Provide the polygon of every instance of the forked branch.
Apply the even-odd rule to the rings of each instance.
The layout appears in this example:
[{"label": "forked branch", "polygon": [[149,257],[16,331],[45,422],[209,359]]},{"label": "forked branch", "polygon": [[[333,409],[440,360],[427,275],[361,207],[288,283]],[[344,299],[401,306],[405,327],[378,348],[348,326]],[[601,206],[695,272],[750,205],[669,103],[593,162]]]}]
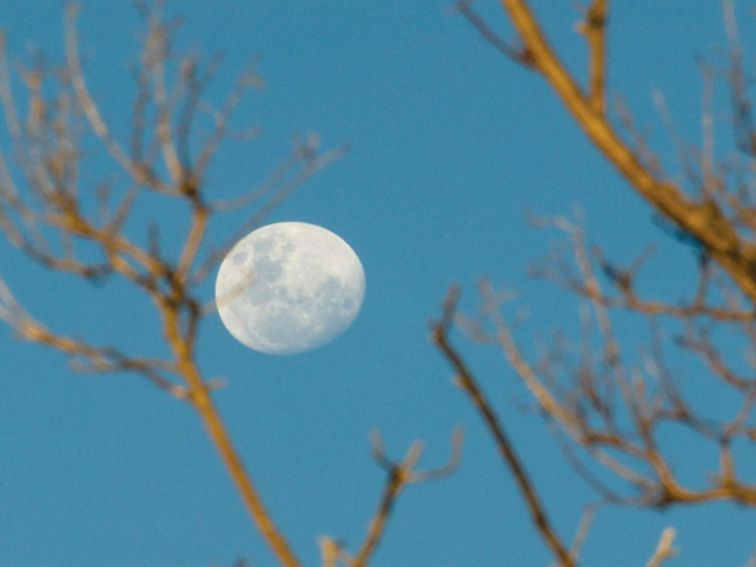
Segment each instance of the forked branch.
[{"label": "forked branch", "polygon": [[562,566],[570,567],[576,564],[568,548],[556,532],[548,518],[546,511],[524,466],[496,413],[461,356],[451,344],[449,334],[456,313],[459,296],[459,288],[453,288],[448,295],[444,306],[441,320],[433,325],[433,341],[456,373],[456,381],[460,388],[468,395],[495,441],[500,454],[513,475],[527,506],[534,524],[539,533]]},{"label": "forked branch", "polygon": [[[592,65],[593,89],[584,90],[570,73],[554,51],[526,0],[500,0],[516,30],[533,66],[548,82],[590,140],[643,198],[683,231],[697,238],[712,258],[720,264],[751,302],[756,302],[756,244],[743,240],[728,220],[720,207],[712,201],[699,202],[687,197],[681,187],[667,180],[660,178],[644,164],[642,156],[625,142],[615,130],[609,119],[600,109],[604,106],[597,104],[598,96],[604,90],[598,88],[599,78],[604,76],[603,64],[599,62],[597,53],[603,53],[603,38],[599,42],[598,27],[592,45],[592,53],[596,63]],[[600,2],[595,5],[601,22],[606,20],[606,8]]]},{"label": "forked branch", "polygon": [[373,436],[373,456],[376,461],[388,474],[386,485],[377,510],[370,523],[366,537],[360,549],[354,558],[347,557],[347,564],[351,567],[365,567],[375,552],[382,538],[396,501],[403,490],[410,484],[426,482],[437,479],[443,478],[453,473],[459,465],[461,459],[462,443],[463,439],[461,430],[457,430],[452,437],[452,451],[448,462],[440,468],[422,471],[415,469],[423,453],[423,445],[419,442],[413,443],[404,457],[401,461],[394,462],[386,455],[380,435],[376,431]]}]

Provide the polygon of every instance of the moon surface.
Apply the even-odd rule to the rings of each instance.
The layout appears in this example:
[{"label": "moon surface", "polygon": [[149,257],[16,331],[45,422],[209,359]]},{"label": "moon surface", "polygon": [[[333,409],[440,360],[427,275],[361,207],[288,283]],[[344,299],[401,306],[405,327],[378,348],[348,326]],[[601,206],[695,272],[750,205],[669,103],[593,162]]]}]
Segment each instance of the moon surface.
[{"label": "moon surface", "polygon": [[294,354],[312,350],[329,342],[347,330],[359,313],[365,293],[365,277],[361,262],[350,246],[335,234],[319,226],[300,222],[280,222],[256,229],[240,240],[227,254],[220,266],[215,287],[215,300],[221,320],[232,336],[251,349],[268,354]]}]

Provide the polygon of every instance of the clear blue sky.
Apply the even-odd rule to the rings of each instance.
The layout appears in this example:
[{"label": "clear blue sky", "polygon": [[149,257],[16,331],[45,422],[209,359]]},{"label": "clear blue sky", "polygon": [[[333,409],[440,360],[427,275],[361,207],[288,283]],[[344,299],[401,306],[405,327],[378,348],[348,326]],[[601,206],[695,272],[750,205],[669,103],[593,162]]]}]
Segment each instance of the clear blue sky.
[{"label": "clear blue sky", "polygon": [[[415,438],[426,442],[425,464],[435,466],[447,459],[449,434],[460,424],[467,432],[462,468],[446,481],[409,487],[400,500],[374,564],[385,567],[546,565],[552,560],[530,524],[521,499],[468,401],[451,385],[451,370],[429,342],[428,325],[452,281],[465,286],[465,308],[473,305],[475,282],[484,275],[519,292],[531,315],[519,334],[527,346],[559,325],[574,333],[578,306],[571,296],[527,277],[527,266],[545,255],[556,235],[529,228],[525,213],[568,214],[576,204],[585,210],[590,237],[619,259],[629,259],[651,241],[661,245],[649,289],[675,292],[693,257],[651,223],[650,212],[586,142],[542,81],[496,54],[444,0],[408,2],[187,0],[170,4],[169,13],[185,16],[181,46],[225,54],[215,96],[249,60],[256,60],[267,85],[240,109],[237,125],[262,125],[265,137],[249,145],[227,143],[210,175],[209,189],[228,196],[258,183],[288,149],[293,134],[317,130],[326,146],[352,142],[351,153],[288,200],[268,221],[295,220],[323,225],[346,239],[363,259],[368,292],[362,313],[347,335],[317,352],[291,357],[270,357],[247,350],[227,333],[217,318],[209,318],[201,328],[199,360],[206,375],[227,377],[229,384],[216,399],[274,518],[308,566],[318,564],[317,536],[342,537],[353,551],[361,541],[383,486],[384,474],[370,458],[368,433],[380,429],[392,454],[399,457]],[[0,343],[0,566],[225,566],[244,556],[256,567],[274,566],[193,411],[133,376],[79,376],[68,369],[61,355],[18,340],[2,325]],[[683,138],[698,140],[702,82],[696,61],[724,44],[719,2],[617,2],[610,22],[610,91],[622,96],[669,164],[674,163],[653,106],[652,91],[664,92]],[[31,313],[60,332],[118,345],[133,353],[165,353],[148,303],[120,284],[96,288],[43,271],[3,241],[0,245],[0,272]],[[669,565],[745,565],[756,530],[753,514],[726,504],[659,513],[618,510],[601,511],[584,549],[585,565],[644,565],[665,526],[676,525],[682,557]],[[559,529],[569,539],[591,494],[569,469],[537,417],[519,411],[524,394],[497,352],[457,339],[506,423]],[[128,132],[129,66],[135,57],[138,21],[129,1],[86,2],[79,22],[92,92],[119,133]],[[58,60],[62,57],[62,2],[0,0],[0,26],[8,30],[10,50],[18,58],[33,43]],[[535,2],[571,68],[582,71],[583,44],[574,31],[574,2]],[[506,34],[509,29],[495,2],[480,1],[480,8]],[[689,444],[677,466],[703,462],[697,445]],[[107,161],[92,163],[91,179],[109,175]],[[233,220],[212,226],[217,239],[233,230]],[[627,327],[622,332],[636,339],[646,330]],[[7,129],[1,127],[0,143],[7,148]],[[754,21],[743,8],[743,26]]]}]

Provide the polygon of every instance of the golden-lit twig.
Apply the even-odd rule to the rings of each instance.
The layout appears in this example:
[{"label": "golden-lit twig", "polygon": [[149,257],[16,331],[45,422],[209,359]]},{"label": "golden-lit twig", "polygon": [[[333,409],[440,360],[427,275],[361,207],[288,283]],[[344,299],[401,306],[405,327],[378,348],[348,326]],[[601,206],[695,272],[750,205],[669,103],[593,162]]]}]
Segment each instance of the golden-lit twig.
[{"label": "golden-lit twig", "polygon": [[413,443],[404,458],[399,462],[394,462],[386,455],[380,435],[376,431],[373,435],[373,456],[376,461],[388,474],[388,479],[376,513],[370,523],[366,537],[363,543],[354,558],[346,557],[346,563],[352,567],[365,567],[376,550],[383,536],[394,506],[400,494],[408,484],[427,482],[445,477],[453,473],[458,466],[461,459],[461,455],[463,438],[461,430],[456,430],[452,437],[452,452],[448,462],[440,468],[417,472],[416,467],[423,451],[423,445],[419,442]]},{"label": "golden-lit twig", "polygon": [[159,388],[180,399],[185,399],[187,395],[186,388],[166,378],[162,372],[175,372],[173,365],[169,361],[147,359],[129,356],[112,347],[94,347],[82,341],[54,333],[32,318],[20,305],[4,281],[0,277],[0,319],[5,320],[21,338],[65,353],[72,359],[71,364],[73,369],[84,372],[110,373],[119,372],[133,372],[142,376]]},{"label": "golden-lit twig", "polygon": [[235,85],[227,97],[220,110],[211,112],[215,126],[213,132],[203,144],[192,170],[198,182],[204,178],[207,169],[212,158],[215,154],[228,129],[229,121],[248,89],[260,85],[260,78],[249,68],[239,76]]},{"label": "golden-lit twig", "polygon": [[345,556],[340,541],[327,537],[320,537],[317,542],[321,550],[321,558],[322,560],[321,567],[337,567],[338,561]]},{"label": "golden-lit twig", "polygon": [[756,244],[741,239],[718,205],[711,202],[700,203],[689,199],[678,186],[666,180],[660,179],[643,164],[636,152],[621,139],[606,116],[596,110],[591,101],[565,67],[553,50],[526,0],[501,0],[501,4],[508,14],[531,58],[534,66],[545,78],[592,142],[626,179],[639,194],[681,230],[696,237],[711,257],[719,263],[747,297],[756,302]]},{"label": "golden-lit twig", "polygon": [[676,533],[675,529],[671,527],[667,527],[663,531],[654,554],[649,560],[646,565],[646,567],[660,567],[666,560],[675,556],[677,552],[673,545]]},{"label": "golden-lit twig", "polygon": [[587,539],[589,533],[598,510],[598,506],[594,505],[588,505],[584,510],[579,523],[570,551],[571,556],[577,560],[584,544]]},{"label": "golden-lit twig", "polygon": [[151,176],[149,172],[131,159],[112,135],[97,106],[90,94],[84,77],[78,50],[79,45],[76,27],[76,19],[79,9],[77,5],[71,3],[66,10],[66,52],[72,83],[83,111],[93,131],[98,137],[115,161],[137,182],[152,185],[163,186],[158,180]]},{"label": "golden-lit twig", "polygon": [[165,300],[159,303],[163,318],[165,337],[175,357],[177,371],[185,381],[188,389],[187,398],[197,412],[236,486],[251,517],[264,539],[280,562],[285,567],[297,567],[301,565],[282,532],[274,522],[250,476],[228,432],[212,397],[211,388],[203,378],[194,359],[192,343],[182,331],[181,317],[173,302]]},{"label": "golden-lit twig", "polygon": [[581,26],[581,30],[585,35],[589,48],[589,88],[591,104],[597,112],[603,114],[606,106],[606,28],[608,16],[608,8],[609,0],[593,0],[586,13],[585,19]]},{"label": "golden-lit twig", "polygon": [[172,130],[172,113],[174,104],[169,100],[166,83],[166,61],[170,54],[170,36],[165,25],[162,20],[162,3],[158,2],[148,16],[149,26],[146,41],[147,58],[145,62],[153,86],[152,99],[155,105],[156,119],[157,142],[163,157],[163,162],[175,187],[179,188],[186,178],[184,167],[179,159],[175,141]]},{"label": "golden-lit twig", "polygon": [[709,338],[704,330],[699,330],[697,334],[691,329],[686,334],[680,337],[677,342],[678,345],[695,353],[706,365],[712,372],[716,376],[726,383],[743,392],[752,392],[756,391],[756,378],[749,378],[745,376],[741,376],[729,367],[721,354]]},{"label": "golden-lit twig", "polygon": [[433,338],[434,342],[456,373],[457,384],[470,398],[495,441],[500,454],[512,473],[526,503],[534,524],[558,561],[564,566],[573,566],[575,562],[567,547],[553,528],[533,484],[492,406],[491,406],[477,382],[460,355],[450,343],[448,336],[456,312],[459,295],[459,288],[452,288],[445,302],[441,320],[433,325]]}]

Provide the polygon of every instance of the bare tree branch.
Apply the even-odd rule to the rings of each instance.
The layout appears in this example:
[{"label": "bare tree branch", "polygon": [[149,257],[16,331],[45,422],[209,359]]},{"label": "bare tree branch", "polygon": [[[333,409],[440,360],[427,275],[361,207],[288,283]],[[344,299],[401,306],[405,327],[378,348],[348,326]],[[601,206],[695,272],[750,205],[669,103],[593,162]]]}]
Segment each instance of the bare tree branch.
[{"label": "bare tree branch", "polygon": [[585,19],[580,28],[581,32],[585,35],[589,46],[589,74],[590,96],[591,103],[596,112],[603,114],[605,110],[606,100],[606,30],[609,0],[593,0],[585,15]]},{"label": "bare tree branch", "polygon": [[534,66],[546,79],[588,137],[610,163],[614,165],[636,191],[662,214],[688,234],[695,236],[712,258],[720,264],[742,291],[752,302],[756,301],[756,245],[742,240],[725,217],[720,207],[713,202],[697,202],[688,198],[679,187],[668,181],[658,178],[644,166],[638,155],[619,137],[606,116],[598,112],[587,95],[567,70],[551,47],[528,3],[524,0],[501,0],[502,6],[508,14],[533,62]]},{"label": "bare tree branch", "polygon": [[459,465],[463,439],[461,430],[457,430],[452,437],[452,452],[448,462],[442,467],[425,471],[417,471],[416,467],[423,453],[423,444],[418,441],[413,443],[402,460],[398,462],[394,462],[386,455],[380,435],[377,431],[372,435],[373,447],[373,456],[376,461],[388,474],[387,482],[377,510],[370,523],[366,537],[355,557],[351,558],[347,555],[345,561],[351,567],[365,567],[377,549],[386,529],[387,523],[397,500],[402,491],[410,484],[426,482],[443,478],[453,473]]},{"label": "bare tree branch", "polygon": [[[219,382],[204,377],[194,357],[199,324],[204,313],[197,288],[219,257],[198,260],[199,252],[209,245],[208,231],[211,216],[218,211],[207,194],[203,179],[220,145],[227,137],[231,115],[257,77],[249,72],[243,74],[218,111],[200,97],[218,67],[214,62],[206,72],[200,68],[199,59],[178,59],[171,43],[175,25],[164,20],[162,0],[151,3],[136,3],[147,25],[140,61],[135,72],[137,85],[129,150],[115,138],[85,80],[76,27],[77,6],[68,7],[65,17],[65,65],[60,80],[46,88],[49,71],[41,62],[21,74],[31,112],[22,120],[13,95],[4,37],[0,38],[0,98],[13,143],[14,160],[25,182],[17,184],[8,160],[0,154],[0,227],[16,247],[47,268],[94,280],[110,275],[128,280],[153,301],[172,360],[159,360],[127,354],[114,347],[96,347],[87,342],[53,332],[22,309],[4,282],[0,279],[0,316],[21,338],[68,354],[76,370],[101,373],[130,372],[138,374],[195,408],[239,492],[252,521],[281,564],[290,567],[301,564],[263,502],[211,397]],[[145,221],[148,245],[142,248],[123,230],[143,189],[189,203],[188,232],[176,251],[161,250],[160,236],[165,227]],[[261,195],[231,204],[228,208],[237,211],[241,205],[258,205],[250,220],[258,223],[298,187],[344,154],[343,148],[322,152],[314,136],[296,148],[294,166],[272,184],[272,196],[260,203]],[[128,187],[119,192],[117,182],[103,182],[94,193],[94,208],[78,189],[80,148],[86,135],[92,135],[124,172]],[[203,112],[209,113],[215,122],[208,139],[194,152],[190,139]],[[179,74],[174,80],[167,71],[179,60]],[[92,251],[101,255],[101,261],[93,261]],[[165,181],[155,171],[167,171]]]},{"label": "bare tree branch", "polygon": [[496,443],[501,456],[512,473],[529,509],[534,525],[557,559],[563,566],[571,566],[575,564],[573,557],[552,526],[546,514],[545,510],[525,469],[511,442],[493,409],[461,357],[449,342],[448,335],[456,311],[459,294],[458,288],[453,288],[449,294],[444,306],[442,319],[433,325],[433,339],[436,345],[455,371],[457,383],[470,398],[484,421]]},{"label": "bare tree branch", "polygon": [[675,528],[668,527],[663,531],[657,547],[653,555],[647,563],[647,567],[660,567],[666,560],[671,558],[677,554],[673,544],[676,533]]}]

